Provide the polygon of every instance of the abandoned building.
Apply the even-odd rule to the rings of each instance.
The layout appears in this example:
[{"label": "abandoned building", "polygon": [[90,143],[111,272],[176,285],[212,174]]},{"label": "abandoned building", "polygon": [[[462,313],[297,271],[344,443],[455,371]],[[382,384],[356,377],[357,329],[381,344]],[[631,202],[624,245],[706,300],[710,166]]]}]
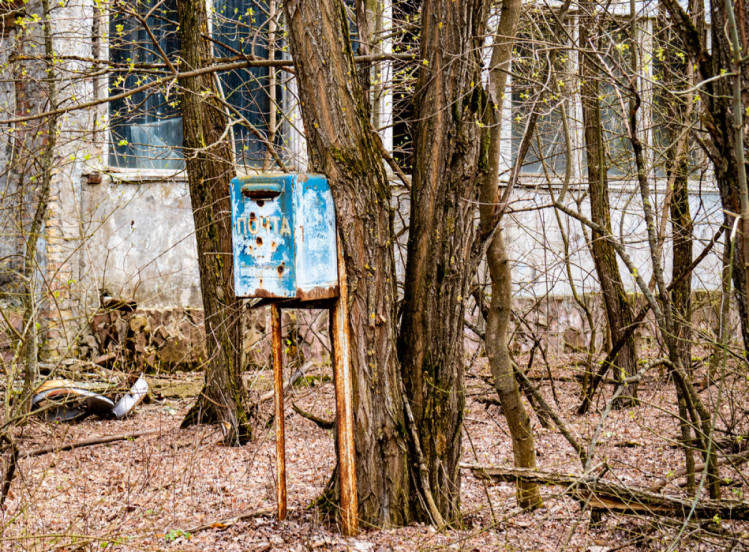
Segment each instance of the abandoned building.
[{"label": "abandoned building", "polygon": [[[0,86],[1,228],[2,290],[10,324],[21,325],[19,281],[30,282],[46,359],[78,355],[94,358],[116,354],[124,347],[137,352],[137,363],[155,366],[199,365],[201,361],[201,302],[192,214],[182,151],[182,130],[176,79],[169,77],[179,53],[174,0],[117,1],[65,0],[48,8],[49,28],[45,27],[44,3],[13,3],[3,18],[0,56],[4,77]],[[539,138],[530,148],[513,196],[507,227],[517,304],[535,307],[528,320],[571,343],[586,330],[584,320],[571,297],[571,283],[582,294],[595,294],[597,286],[586,233],[576,220],[556,218],[551,196],[566,184],[568,205],[587,213],[581,107],[577,90],[578,58],[573,45],[577,22],[573,13],[571,38],[540,36],[527,24],[517,41],[511,91],[504,99],[502,183],[508,180],[530,110],[540,109]],[[298,172],[306,169],[306,148],[289,55],[276,19],[276,1],[222,0],[212,5],[216,63],[230,65],[245,56],[274,61],[263,66],[233,68],[218,73],[232,127],[238,174],[278,170],[278,162],[266,146],[271,143],[287,168]],[[409,16],[410,2],[386,1],[374,24],[379,60],[371,64],[373,125],[380,130],[383,145],[408,169],[408,95],[412,90],[408,62],[394,55],[408,50],[408,31],[394,32],[398,22]],[[644,222],[633,208],[639,201],[618,114],[616,80],[604,79],[606,135],[610,156],[609,183],[613,212],[612,227],[649,278]],[[722,220],[720,198],[706,161],[695,147],[690,184],[695,239],[707,244]],[[652,54],[642,67],[644,92],[650,106],[658,105],[657,87],[652,84],[658,68],[654,5],[637,1],[642,48]],[[693,275],[694,290],[709,292],[720,288],[721,254],[717,247]],[[558,50],[555,69],[559,83],[542,93],[527,83],[551,44]],[[649,173],[660,205],[667,192],[667,179],[656,153],[649,160]],[[396,175],[392,176],[397,226],[407,223],[408,194]],[[266,333],[262,312],[247,324],[245,346],[250,351]],[[659,123],[654,108],[643,114],[645,140],[657,144]],[[102,310],[102,299],[137,303],[135,311]],[[38,229],[33,224],[44,178],[50,184]],[[542,5],[527,16],[544,18]],[[31,243],[35,243],[34,258],[25,264]],[[612,30],[610,48],[621,49]]]}]

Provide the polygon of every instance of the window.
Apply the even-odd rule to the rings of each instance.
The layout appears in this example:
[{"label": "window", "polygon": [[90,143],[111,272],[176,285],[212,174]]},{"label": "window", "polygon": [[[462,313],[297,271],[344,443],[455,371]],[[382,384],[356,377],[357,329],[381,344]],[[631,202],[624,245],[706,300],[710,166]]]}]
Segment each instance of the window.
[{"label": "window", "polygon": [[[111,135],[110,166],[127,168],[174,169],[183,168],[182,154],[178,147],[182,145],[182,127],[175,90],[170,91],[162,87],[142,91],[125,98],[113,101],[109,103]],[[138,0],[134,2],[117,4],[118,9],[110,15],[109,36],[110,61],[118,68],[110,75],[110,95],[116,95],[156,80],[165,73],[161,51],[174,60],[179,50],[176,19],[176,0]],[[153,36],[152,40],[145,28],[134,14],[146,16],[145,21]]]},{"label": "window", "polygon": [[568,53],[566,45],[552,38],[547,26],[544,31],[537,26],[519,34],[513,53],[512,92],[512,157],[516,159],[524,134],[528,117],[534,109],[538,114],[535,132],[521,170],[524,174],[546,174],[559,177],[564,174],[567,163],[567,147],[563,122],[563,106],[568,94],[567,77]]},{"label": "window", "polygon": [[[180,169],[184,167],[182,152],[182,127],[176,87],[172,85],[150,89],[110,103],[111,138],[110,166],[140,169]],[[176,0],[129,0],[119,4],[110,18],[110,60],[118,66],[110,78],[110,93],[114,95],[144,85],[165,75],[164,54],[174,63],[178,58],[180,47],[177,32]],[[265,143],[280,143],[279,107],[282,91],[275,78],[275,71],[267,67],[253,67],[220,73],[219,78],[233,130],[238,163],[254,167],[269,166]],[[266,59],[276,51],[270,51],[268,38],[272,28],[266,3],[247,0],[216,0],[213,6],[212,31],[214,42],[214,54],[219,60],[240,59],[244,56]],[[148,29],[139,21],[138,16],[145,19]]]},{"label": "window", "polygon": [[[282,96],[282,90],[276,77],[276,70],[268,67],[250,67],[221,73],[220,80],[225,100],[231,105],[229,116],[235,123],[234,128],[235,148],[238,163],[254,167],[268,166],[269,161],[266,143],[280,144],[280,115],[279,103]],[[251,56],[260,59],[277,58],[280,48],[280,42],[271,40],[275,34],[273,26],[275,22],[270,16],[264,2],[256,2],[249,0],[218,0],[214,5],[213,35],[215,42],[215,53],[217,57],[230,58],[242,55]]]},{"label": "window", "polygon": [[[652,59],[653,73],[652,128],[654,151],[654,166],[657,176],[666,177],[673,169],[691,174],[705,169],[707,160],[698,142],[692,133],[700,130],[699,119],[693,115],[697,108],[698,92],[694,86],[695,76],[695,68],[689,66],[687,53],[683,50],[683,39],[676,35],[667,20],[658,20],[656,24]],[[675,159],[684,150],[686,154],[685,165],[674,167]]]},{"label": "window", "polygon": [[635,177],[634,153],[627,128],[629,113],[629,105],[632,98],[628,80],[632,78],[632,56],[630,39],[621,27],[612,22],[609,28],[603,30],[598,61],[600,71],[599,84],[601,115],[601,122],[603,129],[603,140],[606,148],[608,172],[610,177]]},{"label": "window", "polygon": [[[646,170],[656,178],[664,178],[669,155],[673,155],[673,145],[679,137],[688,137],[689,174],[695,177],[707,167],[705,157],[694,135],[701,130],[695,109],[685,110],[681,104],[698,101],[699,93],[689,94],[682,91],[690,89],[690,69],[675,37],[659,29],[657,21],[647,13],[638,18],[634,31],[628,13],[603,15],[593,41],[583,45],[579,44],[580,26],[590,19],[575,14],[567,16],[564,32],[558,32],[558,23],[548,9],[534,9],[523,13],[513,53],[508,98],[505,105],[510,107],[508,121],[502,129],[507,155],[503,170],[509,170],[517,156],[529,116],[534,111],[538,116],[536,128],[520,172],[528,183],[536,183],[538,176],[560,182],[569,174],[575,181],[584,183],[587,169],[581,95],[580,58],[582,50],[592,55],[608,177],[626,187],[637,178],[633,149],[628,129],[633,85],[637,86],[640,101],[637,114],[637,131],[644,148],[643,155]],[[676,113],[679,105],[684,113]],[[635,58],[631,48],[637,49]]]}]

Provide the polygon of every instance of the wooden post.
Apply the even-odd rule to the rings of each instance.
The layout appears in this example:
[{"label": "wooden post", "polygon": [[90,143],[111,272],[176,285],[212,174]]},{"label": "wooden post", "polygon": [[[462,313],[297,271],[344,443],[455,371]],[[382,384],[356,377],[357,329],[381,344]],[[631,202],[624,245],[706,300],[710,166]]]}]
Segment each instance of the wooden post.
[{"label": "wooden post", "polygon": [[340,294],[330,312],[330,328],[334,365],[336,404],[337,438],[340,483],[341,521],[343,533],[349,536],[358,534],[358,499],[357,495],[355,451],[353,424],[353,393],[350,367],[348,309],[345,265],[339,239],[337,248],[339,289]]},{"label": "wooden post", "polygon": [[282,331],[281,322],[281,307],[277,304],[272,304],[271,309],[272,333],[272,353],[273,357],[275,418],[276,441],[277,507],[278,520],[286,519],[287,508],[286,487],[284,408]]}]

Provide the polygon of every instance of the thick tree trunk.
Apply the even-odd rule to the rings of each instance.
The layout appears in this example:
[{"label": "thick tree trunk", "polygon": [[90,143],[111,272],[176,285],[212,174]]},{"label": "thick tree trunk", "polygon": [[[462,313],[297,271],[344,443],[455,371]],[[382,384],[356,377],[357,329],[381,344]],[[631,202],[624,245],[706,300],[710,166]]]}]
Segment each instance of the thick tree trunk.
[{"label": "thick tree trunk", "polygon": [[[596,62],[591,55],[581,54],[580,69],[582,106],[591,213],[591,220],[603,228],[611,236],[611,219],[606,158],[599,95],[599,77]],[[612,343],[616,343],[632,322],[632,308],[620,274],[615,251],[609,240],[593,230],[591,250],[604,301]],[[635,340],[633,334],[627,340],[614,361],[615,378],[620,381],[637,373]],[[628,384],[617,403],[618,407],[634,406],[637,401],[637,383]],[[586,18],[580,26],[580,44],[587,46],[595,33],[593,18]],[[583,402],[586,406],[592,398],[589,391]]]},{"label": "thick tree trunk", "polygon": [[[512,280],[510,264],[505,245],[503,232],[500,226],[494,235],[487,251],[487,259],[491,280],[491,301],[486,317],[486,330],[484,342],[494,382],[511,434],[515,468],[536,469],[536,457],[533,435],[529,417],[522,401],[519,385],[515,378],[509,351],[509,343],[512,301]],[[481,232],[486,235],[492,230],[491,225],[500,223],[494,220],[495,210],[499,208],[499,191],[498,182],[503,98],[506,86],[507,75],[523,0],[512,0],[503,2],[500,21],[492,51],[489,87],[489,102],[485,115],[489,137],[485,173],[482,177],[480,195]],[[519,479],[517,483],[517,494],[518,506],[525,508],[535,508],[542,505],[538,486],[535,482]]]},{"label": "thick tree trunk", "polygon": [[[415,157],[412,183],[410,221],[403,315],[398,347],[406,388],[418,429],[431,486],[439,511],[448,522],[456,519],[459,513],[461,432],[465,404],[463,374],[464,303],[472,277],[471,248],[474,238],[474,218],[479,186],[478,179],[481,138],[480,124],[486,100],[481,83],[482,50],[489,2],[485,0],[430,0],[422,3],[421,63],[414,101],[417,124],[414,141]],[[426,518],[423,508],[413,496],[414,507]]]},{"label": "thick tree trunk", "polygon": [[389,185],[377,143],[378,137],[371,127],[367,106],[354,63],[343,5],[339,0],[288,0],[283,4],[299,88],[303,119],[309,147],[310,169],[327,174],[333,194],[348,283],[349,323],[353,380],[359,516],[364,523],[379,527],[406,524],[414,519],[410,470],[414,468],[405,436],[406,424],[398,361],[396,353],[396,281]]},{"label": "thick tree trunk", "polygon": [[[181,107],[186,164],[195,226],[206,335],[205,384],[199,398],[183,420],[183,427],[193,423],[220,422],[224,430],[224,442],[228,445],[243,443],[251,437],[249,416],[245,405],[246,395],[241,376],[241,323],[242,301],[235,296],[233,284],[233,265],[231,235],[231,209],[229,197],[229,183],[235,173],[230,135],[225,114],[219,102],[215,75],[208,74],[179,80],[182,88]],[[212,56],[211,46],[203,37],[208,34],[208,18],[203,0],[178,0],[179,33],[184,70],[196,69],[208,65]]]}]

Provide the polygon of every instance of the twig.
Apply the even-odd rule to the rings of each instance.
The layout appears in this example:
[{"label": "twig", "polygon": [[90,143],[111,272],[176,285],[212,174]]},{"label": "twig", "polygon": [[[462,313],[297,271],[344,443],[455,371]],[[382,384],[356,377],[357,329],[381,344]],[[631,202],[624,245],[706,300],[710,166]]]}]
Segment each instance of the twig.
[{"label": "twig", "polygon": [[[240,521],[252,518],[272,515],[275,511],[275,509],[261,509],[246,512],[230,518],[226,518],[187,529],[185,532],[193,534],[202,531],[210,529],[224,529]],[[293,506],[292,508],[288,508],[288,510],[294,510]]]},{"label": "twig", "polygon": [[437,507],[432,494],[429,479],[429,473],[425,463],[413,414],[410,405],[409,400],[404,388],[402,379],[400,383],[407,423],[416,455],[420,482],[422,487],[422,494],[427,506],[427,509],[433,522],[439,529],[446,525]]},{"label": "twig", "polygon": [[99,437],[78,441],[62,445],[52,445],[48,446],[21,452],[19,455],[20,458],[26,458],[39,456],[55,452],[59,452],[118,441],[153,435],[161,434],[163,430],[147,430],[109,436]]},{"label": "twig", "polygon": [[[299,379],[305,376],[306,369],[315,364],[312,360],[304,365],[291,376],[284,384],[283,389],[285,394]],[[274,398],[274,391],[269,391],[260,397],[258,401],[258,405]]]}]

